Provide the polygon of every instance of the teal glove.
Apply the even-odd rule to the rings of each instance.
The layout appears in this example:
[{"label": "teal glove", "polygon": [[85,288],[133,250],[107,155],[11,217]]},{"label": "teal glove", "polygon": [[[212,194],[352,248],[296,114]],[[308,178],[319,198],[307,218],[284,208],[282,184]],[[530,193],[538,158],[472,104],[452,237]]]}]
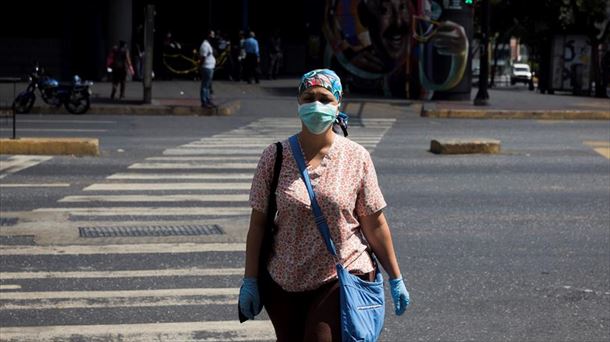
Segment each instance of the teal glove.
[{"label": "teal glove", "polygon": [[410,303],[410,297],[403,280],[402,276],[399,276],[399,278],[389,280],[391,295],[394,303],[395,311],[395,315],[402,315]]},{"label": "teal glove", "polygon": [[261,312],[263,306],[262,305],[260,299],[259,292],[257,284],[257,279],[253,277],[247,277],[243,279],[243,283],[240,289],[239,298],[239,308],[242,314],[248,318],[248,319],[252,319]]}]

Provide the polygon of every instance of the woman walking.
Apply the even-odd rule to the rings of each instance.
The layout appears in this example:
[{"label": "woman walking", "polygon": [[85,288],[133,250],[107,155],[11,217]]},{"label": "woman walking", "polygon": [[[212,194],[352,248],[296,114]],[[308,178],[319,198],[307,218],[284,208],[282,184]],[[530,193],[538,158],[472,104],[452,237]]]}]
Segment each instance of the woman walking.
[{"label": "woman walking", "polygon": [[[266,148],[263,152],[253,179],[250,197],[252,212],[247,240],[245,274],[239,297],[239,312],[250,319],[259,314],[264,306],[273,324],[278,341],[341,341],[342,327],[340,316],[340,285],[337,279],[337,262],[351,273],[368,282],[375,280],[377,259],[389,275],[391,292],[396,315],[401,315],[409,304],[409,298],[395,254],[390,231],[383,212],[386,204],[377,182],[376,172],[368,151],[358,144],[334,132],[333,126],[339,125],[347,135],[345,115],[338,111],[343,95],[339,77],[332,70],[320,69],[306,73],[302,78],[298,90],[298,114],[302,123],[301,131],[292,139],[293,144],[298,142],[317,202],[328,224],[331,239],[336,247],[336,258],[327,250],[328,242],[323,237],[312,212],[312,202],[294,157],[288,140],[281,142],[281,156],[276,155],[279,150],[275,144]],[[268,222],[269,199],[275,170],[274,163],[279,156],[281,161],[276,191],[277,214],[274,221]],[[266,239],[272,239],[270,257],[260,250]],[[276,225],[272,237],[264,233],[272,222]],[[261,252],[264,256],[260,264]]]}]

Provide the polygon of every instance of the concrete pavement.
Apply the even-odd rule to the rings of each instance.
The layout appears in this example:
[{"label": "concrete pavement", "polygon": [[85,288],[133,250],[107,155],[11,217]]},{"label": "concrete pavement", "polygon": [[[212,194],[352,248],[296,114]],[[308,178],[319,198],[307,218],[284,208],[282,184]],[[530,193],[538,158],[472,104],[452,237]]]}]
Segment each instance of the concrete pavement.
[{"label": "concrete pavement", "polygon": [[[495,88],[489,90],[490,105],[482,107],[473,105],[472,101],[419,101],[374,97],[358,94],[346,94],[342,109],[348,113],[353,121],[363,117],[402,117],[411,113],[419,113],[424,117],[473,119],[536,119],[559,120],[610,120],[610,99],[603,99],[565,95],[545,95],[522,88]],[[218,80],[214,82],[212,99],[219,107],[214,109],[202,108],[199,101],[199,81],[180,80],[166,81],[154,81],[152,91],[152,103],[142,104],[143,87],[141,82],[127,82],[124,99],[110,100],[111,84],[107,82],[94,83],[92,87],[92,104],[88,113],[95,114],[130,115],[183,115],[198,116],[221,115],[226,116],[238,113],[244,101],[265,99],[269,100],[295,98],[298,78],[263,81],[259,84]],[[14,141],[10,144],[2,142],[2,153],[7,154],[23,153],[30,150],[32,154],[47,153],[52,150],[66,151],[62,141],[62,147],[54,148],[47,145],[43,152],[32,148],[32,143],[25,141]],[[33,112],[49,114],[64,113],[64,107],[54,108],[47,106],[38,97]],[[12,87],[0,87],[0,99],[12,99]],[[17,84],[17,91],[24,90],[26,83]],[[472,99],[476,96],[477,88],[472,90]],[[74,142],[82,146],[84,142]]]},{"label": "concrete pavement", "polygon": [[[489,90],[490,100],[488,106],[475,106],[472,101],[443,101],[425,102],[422,108],[421,115],[425,117],[450,118],[499,119],[509,119],[590,120],[610,120],[610,99],[556,94],[552,95],[530,91],[523,87],[519,88],[497,88]],[[473,88],[471,96],[472,100],[476,97],[477,89]]]},{"label": "concrete pavement", "polygon": [[[154,81],[152,91],[152,104],[142,104],[143,88],[141,82],[128,82],[126,86],[125,99],[110,100],[111,84],[107,82],[96,82],[92,87],[92,104],[89,112],[98,114],[161,115],[229,115],[237,113],[241,104],[241,100],[274,97],[296,97],[297,78],[269,81],[262,80],[260,84],[250,84],[221,80],[214,81],[212,99],[219,106],[218,110],[208,110],[200,108],[199,95],[199,81],[180,80],[164,81]],[[418,101],[375,97],[359,94],[346,94],[346,103],[384,103],[399,104],[403,106],[421,106],[421,116],[434,117],[471,118],[564,119],[576,120],[583,119],[610,119],[610,99],[603,99],[562,94],[548,95],[528,90],[524,87],[489,89],[490,106],[474,106],[472,101]],[[44,105],[38,98],[33,109],[38,113],[65,113],[63,108],[56,109]],[[12,87],[0,87],[0,97],[4,99],[12,98]],[[26,83],[17,84],[17,92],[25,88]],[[476,96],[477,89],[473,87],[471,99]]]}]

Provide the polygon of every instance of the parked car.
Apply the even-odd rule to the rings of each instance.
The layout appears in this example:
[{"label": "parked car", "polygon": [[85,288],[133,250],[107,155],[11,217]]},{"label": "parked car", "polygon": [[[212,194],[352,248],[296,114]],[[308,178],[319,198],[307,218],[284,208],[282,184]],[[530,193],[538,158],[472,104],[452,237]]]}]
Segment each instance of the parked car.
[{"label": "parked car", "polygon": [[514,63],[511,68],[510,80],[511,86],[519,82],[526,84],[529,84],[532,76],[530,68],[528,64],[520,63]]}]

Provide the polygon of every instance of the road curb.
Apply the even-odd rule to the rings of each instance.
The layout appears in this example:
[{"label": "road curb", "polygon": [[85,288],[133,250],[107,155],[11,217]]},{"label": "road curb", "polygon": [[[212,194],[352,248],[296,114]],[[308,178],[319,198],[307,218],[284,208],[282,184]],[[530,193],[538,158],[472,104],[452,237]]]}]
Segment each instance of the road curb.
[{"label": "road curb", "polygon": [[422,106],[421,117],[438,118],[475,119],[522,119],[545,120],[610,120],[610,111],[565,110],[524,110],[474,109],[444,109],[428,108]]},{"label": "road curb", "polygon": [[64,155],[87,156],[99,156],[99,140],[96,138],[20,138],[16,139],[0,139],[0,154],[6,154],[13,155],[17,154],[30,155]]},{"label": "road curb", "polygon": [[[231,100],[215,108],[203,108],[199,106],[165,105],[161,105],[127,104],[123,105],[119,104],[96,104],[94,102],[88,112],[94,114],[125,115],[173,115],[196,116],[230,116],[237,112],[241,106],[241,100]],[[38,114],[68,114],[63,108],[38,106],[32,108],[31,113]]]},{"label": "road curb", "polygon": [[500,146],[501,142],[499,140],[487,139],[459,140],[451,139],[436,139],[431,141],[430,152],[437,154],[495,154],[500,153]]}]

